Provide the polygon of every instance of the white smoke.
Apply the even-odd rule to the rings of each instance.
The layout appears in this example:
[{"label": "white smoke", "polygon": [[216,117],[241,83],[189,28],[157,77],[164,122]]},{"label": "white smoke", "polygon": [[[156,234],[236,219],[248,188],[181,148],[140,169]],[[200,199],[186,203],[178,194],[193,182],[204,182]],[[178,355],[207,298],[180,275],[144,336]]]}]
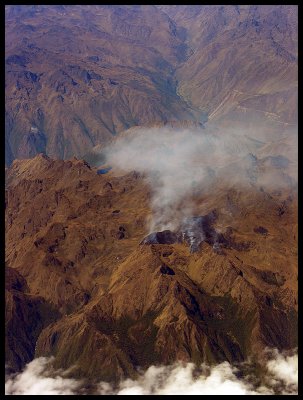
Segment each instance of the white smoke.
[{"label": "white smoke", "polygon": [[[221,132],[204,129],[174,129],[169,127],[161,128],[136,128],[118,138],[113,144],[105,149],[107,162],[116,170],[126,172],[134,170],[145,173],[152,188],[152,197],[151,204],[153,215],[150,231],[176,228],[177,224],[187,217],[193,215],[193,204],[197,194],[205,194],[217,184],[226,182],[230,186],[234,185],[238,188],[252,186],[251,176],[256,172],[253,165],[254,158],[249,153],[255,154],[266,144],[248,137],[242,132],[227,130]],[[276,187],[287,184],[279,176],[280,172],[268,170],[258,171],[260,181],[264,189],[272,184]],[[275,179],[271,179],[273,172],[277,175]]]},{"label": "white smoke", "polygon": [[[260,384],[259,377],[250,375],[237,374],[239,370],[228,363],[224,362],[212,367],[203,364],[199,370],[192,363],[184,364],[179,363],[169,366],[151,366],[135,380],[128,379],[121,382],[118,387],[114,387],[110,383],[102,382],[95,386],[95,394],[104,395],[112,394],[121,395],[200,395],[252,395],[297,394],[298,388],[298,359],[297,354],[291,355],[285,355],[275,350],[270,353],[271,358],[265,363],[265,373]],[[5,392],[8,395],[64,394],[68,395],[75,394],[86,394],[83,382],[72,379],[66,377],[67,372],[55,371],[51,366],[53,359],[37,358],[27,365],[23,372],[17,375],[8,377],[6,381]]]}]

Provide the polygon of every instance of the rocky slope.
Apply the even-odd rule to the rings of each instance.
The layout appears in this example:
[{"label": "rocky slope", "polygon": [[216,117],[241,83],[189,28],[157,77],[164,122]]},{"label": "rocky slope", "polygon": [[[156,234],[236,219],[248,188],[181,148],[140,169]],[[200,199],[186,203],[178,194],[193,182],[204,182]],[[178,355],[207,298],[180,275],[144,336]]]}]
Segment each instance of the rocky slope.
[{"label": "rocky slope", "polygon": [[169,364],[177,360],[214,363],[226,360],[233,363],[251,358],[258,363],[265,348],[291,349],[297,346],[297,208],[297,7],[291,6],[93,6],[6,6],[6,159],[5,180],[6,366],[10,372],[20,371],[33,357],[54,356],[54,367],[69,369],[69,376],[108,381],[137,376],[138,368],[146,368],[153,364]]},{"label": "rocky slope", "polygon": [[[147,223],[151,215],[150,201],[153,192],[144,175],[134,171],[124,174],[114,168],[105,174],[97,175],[97,169],[80,160],[53,160],[41,154],[29,160],[15,160],[6,175],[6,261],[10,278],[8,282],[7,340],[6,363],[13,370],[19,370],[31,357],[54,355],[56,367],[67,368],[73,366],[70,375],[108,381],[136,375],[136,368],[180,360],[197,362],[241,361],[250,356],[257,357],[266,346],[288,349],[297,346],[297,205],[296,188],[292,184],[279,190],[262,188],[255,179],[248,189],[223,185],[219,181],[209,194],[194,194],[193,216],[208,216],[205,220],[197,218],[189,230],[190,221],[180,227],[180,231],[165,231],[148,236]],[[286,163],[265,160],[263,148],[263,158],[254,159],[259,164],[258,177],[267,168],[275,168],[281,178],[287,171]],[[191,237],[199,238],[201,228],[205,239],[192,248]],[[35,310],[39,322],[36,326],[31,323],[32,314],[28,307]],[[16,341],[16,334],[19,330],[24,332]],[[20,307],[18,313],[13,312],[13,307]],[[25,354],[23,348],[31,349]]]},{"label": "rocky slope", "polygon": [[74,155],[82,156],[94,146],[103,144],[122,131],[133,126],[175,120],[215,121],[224,126],[242,123],[242,129],[255,128],[256,121],[267,123],[268,137],[277,137],[280,131],[296,124],[297,110],[297,6],[107,6],[6,6],[6,164],[10,165],[15,158],[29,158],[42,151],[53,158],[69,158]]},{"label": "rocky slope", "polygon": [[191,104],[207,112],[209,120],[219,120],[226,125],[227,121],[232,124],[239,122],[254,122],[261,119],[272,125],[277,125],[277,129],[289,124],[297,124],[297,40],[297,6],[256,6],[208,6],[160,6],[175,22],[178,26],[187,32],[187,42],[193,50],[192,56],[177,69],[176,76],[178,83],[178,93]]},{"label": "rocky slope", "polygon": [[6,115],[7,161],[9,165],[14,158],[26,158],[42,152],[57,158],[68,158],[74,155],[82,155],[94,145],[104,142],[121,131],[134,125],[171,119],[194,118],[186,103],[176,94],[175,83],[172,73],[177,64],[187,58],[187,47],[173,22],[163,13],[154,6],[6,6]]}]

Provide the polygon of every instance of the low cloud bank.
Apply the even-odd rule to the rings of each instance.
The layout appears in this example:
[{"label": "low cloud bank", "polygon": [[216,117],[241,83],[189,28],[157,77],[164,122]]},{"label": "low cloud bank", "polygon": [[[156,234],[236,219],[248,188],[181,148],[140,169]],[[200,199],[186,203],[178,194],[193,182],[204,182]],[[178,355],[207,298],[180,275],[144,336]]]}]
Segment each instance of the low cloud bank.
[{"label": "low cloud bank", "polygon": [[[202,364],[199,370],[192,363],[184,364],[179,363],[169,366],[151,366],[135,380],[128,379],[123,381],[116,388],[107,382],[102,382],[96,385],[95,394],[104,395],[108,394],[125,395],[173,395],[260,395],[289,394],[296,395],[298,391],[298,357],[296,353],[291,355],[280,353],[276,350],[269,350],[267,354],[267,361],[264,366],[264,373],[257,377],[250,372],[246,374],[240,373],[241,365],[237,368],[225,362],[212,367]],[[35,395],[39,394],[64,395],[86,394],[84,381],[72,379],[66,376],[68,371],[57,370],[52,369],[52,358],[45,358],[41,357],[34,360],[27,365],[22,373],[6,378],[5,391],[7,395]],[[245,362],[246,370],[249,363]]]},{"label": "low cloud bank", "polygon": [[20,374],[16,374],[6,377],[5,390],[5,395],[36,395],[40,394],[45,395],[72,395],[80,392],[82,381],[73,379],[66,378],[67,371],[59,370],[54,370],[52,366],[53,357],[47,358],[41,357],[35,359],[28,364]]}]

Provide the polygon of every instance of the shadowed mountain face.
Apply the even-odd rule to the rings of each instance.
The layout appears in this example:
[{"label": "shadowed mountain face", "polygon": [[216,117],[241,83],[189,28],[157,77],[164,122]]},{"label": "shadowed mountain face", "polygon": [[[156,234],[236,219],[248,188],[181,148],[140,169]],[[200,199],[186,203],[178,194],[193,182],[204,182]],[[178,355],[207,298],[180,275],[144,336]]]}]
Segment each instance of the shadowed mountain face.
[{"label": "shadowed mountain face", "polygon": [[180,36],[175,25],[168,16],[153,6],[7,6],[6,11],[6,88],[7,126],[8,164],[15,158],[31,157],[41,151],[58,158],[67,158],[74,154],[78,156],[83,154],[94,145],[105,142],[114,135],[131,126],[171,119],[193,119],[192,113],[183,100],[178,97],[173,72],[177,65],[186,59],[188,47]]},{"label": "shadowed mountain face", "polygon": [[288,350],[297,347],[297,130],[297,6],[45,6],[6,6],[6,120],[5,242],[6,292],[6,365],[9,372],[20,371],[33,357],[53,357],[54,367],[67,370],[67,376],[95,381],[117,382],[121,379],[138,377],[138,369],[146,369],[152,365],[169,365],[177,361],[214,364],[224,361],[235,363],[251,359],[258,370],[266,347]]},{"label": "shadowed mountain face", "polygon": [[296,123],[297,77],[297,6],[103,6],[6,6],[6,165],[10,164],[14,158],[30,158],[41,151],[55,158],[68,158],[73,155],[82,156],[93,147],[108,142],[113,136],[130,127],[171,120],[191,120],[204,121],[208,118],[226,126],[236,122],[254,126],[257,121],[267,122],[269,134],[277,136],[277,131]]},{"label": "shadowed mountain face", "polygon": [[[238,190],[213,184],[210,195],[195,194],[194,216],[184,220],[176,232],[166,231],[148,234],[147,222],[151,215],[150,202],[152,190],[142,173],[132,172],[125,175],[115,174],[115,167],[106,174],[98,174],[96,168],[76,159],[67,161],[50,159],[42,154],[28,160],[16,160],[7,171],[6,210],[6,262],[8,267],[7,324],[6,329],[7,341],[6,362],[12,371],[18,370],[34,356],[55,356],[55,366],[62,368],[74,367],[70,373],[74,377],[111,381],[126,377],[136,377],[136,367],[146,368],[152,364],[168,364],[176,360],[214,363],[226,360],[233,362],[242,361],[249,356],[258,357],[266,346],[288,349],[296,346],[297,312],[296,224],[297,212],[296,192],[293,188],[266,191],[255,184]],[[279,164],[276,169],[281,176],[285,173],[285,165]],[[253,163],[262,164],[263,168],[271,166],[255,158]],[[24,332],[16,340],[17,332]]]},{"label": "shadowed mountain face", "polygon": [[189,244],[191,253],[198,252],[202,243],[205,242],[213,246],[214,249],[219,250],[222,244],[227,245],[227,241],[222,234],[220,234],[211,226],[217,216],[214,210],[207,215],[203,216],[189,217],[184,221],[176,232],[171,232],[169,229],[162,232],[154,232],[148,235],[142,242],[142,244],[172,244],[186,242]]}]

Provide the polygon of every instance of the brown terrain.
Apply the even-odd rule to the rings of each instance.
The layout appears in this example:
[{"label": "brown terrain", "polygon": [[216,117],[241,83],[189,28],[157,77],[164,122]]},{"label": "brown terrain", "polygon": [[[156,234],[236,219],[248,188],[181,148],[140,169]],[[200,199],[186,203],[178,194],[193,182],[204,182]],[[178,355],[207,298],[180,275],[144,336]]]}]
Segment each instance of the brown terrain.
[{"label": "brown terrain", "polygon": [[[10,372],[18,372],[35,357],[54,356],[54,367],[69,369],[69,376],[108,381],[137,376],[138,367],[145,369],[153,364],[169,364],[177,360],[214,363],[226,360],[234,364],[250,358],[258,364],[265,348],[292,349],[297,346],[297,295],[298,291],[297,244],[297,147],[296,136],[297,100],[297,6],[6,6],[6,153],[5,212],[6,366]],[[210,144],[234,129],[242,134],[241,142],[230,141],[217,159],[210,149],[193,161],[195,166],[208,168],[210,180],[190,188],[177,205],[180,211],[191,205],[191,213],[185,221],[175,217],[175,229],[149,230],[153,212],[154,189],[146,171],[117,168],[104,150],[108,145],[114,147],[150,133],[150,129],[166,129],[179,134],[170,142],[165,136],[160,144],[172,150],[186,142],[189,129],[209,136]],[[101,175],[98,168],[113,167]],[[178,187],[178,173],[171,180]]]},{"label": "brown terrain", "polygon": [[[288,166],[277,163],[280,158],[256,157],[258,167],[257,178],[246,178],[254,183],[242,188],[218,181],[209,194],[195,190],[193,215],[203,218],[192,217],[173,232],[168,230],[148,235],[147,222],[151,215],[150,202],[152,193],[145,176],[135,171],[124,174],[114,168],[106,174],[98,176],[96,168],[80,160],[53,160],[39,153],[34,159],[15,160],[7,172],[6,209],[6,262],[8,267],[7,324],[7,362],[13,370],[18,369],[32,357],[55,355],[55,366],[67,368],[74,365],[73,376],[110,380],[136,375],[136,366],[145,368],[154,363],[169,363],[177,359],[196,362],[241,361],[250,356],[257,357],[266,346],[289,349],[297,345],[297,203],[296,188],[291,179],[279,190],[265,189],[258,183],[264,170],[274,168],[280,180],[284,180]],[[17,345],[15,329],[24,321],[28,324]],[[39,325],[33,325],[27,322],[34,309]],[[202,231],[207,236],[199,240]],[[258,152],[264,153],[264,146]]]},{"label": "brown terrain", "polygon": [[194,119],[193,113],[177,94],[173,71],[180,62],[186,60],[188,47],[180,36],[175,25],[168,16],[153,6],[43,6],[11,7],[6,8],[6,99],[7,165],[15,158],[31,157],[40,152],[56,158],[68,158],[74,155],[81,156],[93,146],[102,143],[123,130],[132,126],[173,119]]},{"label": "brown terrain", "polygon": [[42,152],[54,158],[68,159],[73,156],[81,157],[94,146],[106,143],[111,137],[132,126],[172,120],[212,120],[224,126],[238,124],[255,127],[257,121],[267,126],[268,134],[276,136],[285,128],[297,123],[297,6],[81,6],[42,6],[6,6],[6,164],[10,165],[14,158],[28,158]]},{"label": "brown terrain", "polygon": [[176,77],[178,81],[178,93],[190,104],[206,112],[210,120],[220,121],[226,126],[227,122],[234,124],[238,122],[253,123],[257,120],[261,120],[279,129],[283,126],[296,123],[297,117],[297,6],[291,6],[213,6],[160,6],[175,22],[177,26],[187,31],[187,40],[193,51],[193,55],[176,70]]}]

